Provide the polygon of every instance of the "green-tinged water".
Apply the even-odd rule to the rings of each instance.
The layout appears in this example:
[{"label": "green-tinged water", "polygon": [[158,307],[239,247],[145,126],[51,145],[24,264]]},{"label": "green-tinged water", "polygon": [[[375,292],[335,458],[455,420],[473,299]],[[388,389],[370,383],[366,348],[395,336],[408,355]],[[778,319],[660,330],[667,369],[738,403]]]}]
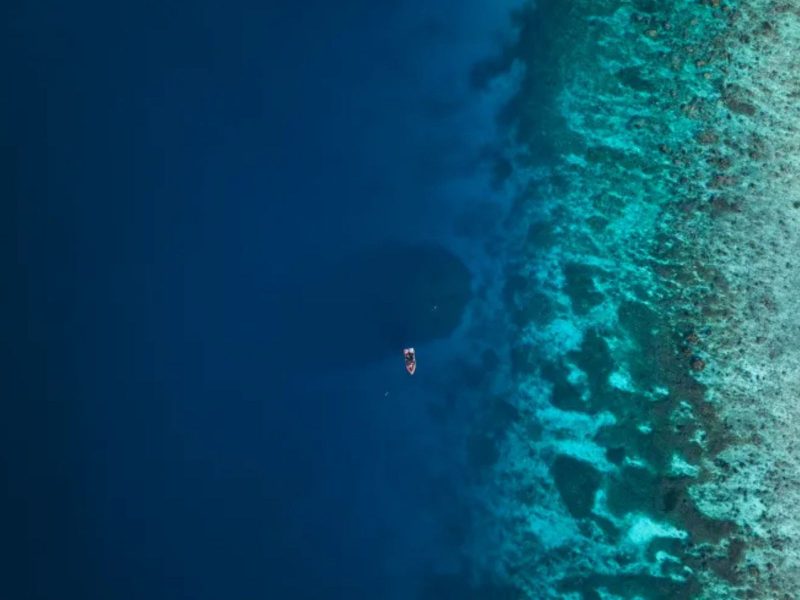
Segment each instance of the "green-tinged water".
[{"label": "green-tinged water", "polygon": [[490,483],[482,483],[483,519],[498,551],[481,557],[486,566],[529,598],[796,598],[800,581],[794,559],[800,547],[800,531],[792,524],[791,506],[800,499],[800,448],[791,441],[800,413],[792,401],[800,395],[796,343],[800,336],[791,290],[800,290],[799,192],[796,185],[800,118],[800,5],[784,2],[574,0],[543,2],[520,16],[520,38],[499,69],[524,63],[526,76],[507,113],[515,144],[513,176],[520,191],[513,220],[518,240],[505,294],[515,331],[511,358],[516,391],[510,401],[515,414],[499,448]]}]

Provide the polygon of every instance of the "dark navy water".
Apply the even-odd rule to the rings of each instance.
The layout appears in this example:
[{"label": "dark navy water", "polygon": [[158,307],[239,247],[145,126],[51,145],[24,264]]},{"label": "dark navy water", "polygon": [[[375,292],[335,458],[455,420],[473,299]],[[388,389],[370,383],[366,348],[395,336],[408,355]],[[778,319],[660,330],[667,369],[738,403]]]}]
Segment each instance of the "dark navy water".
[{"label": "dark navy water", "polygon": [[[459,449],[431,416],[431,407],[450,407],[459,394],[458,377],[439,378],[426,366],[426,350],[442,352],[473,294],[473,271],[448,244],[445,234],[456,216],[438,186],[473,170],[471,132],[455,125],[470,98],[450,92],[480,48],[463,48],[463,20],[447,2],[434,9],[408,2],[235,2],[221,3],[12,3],[2,8],[3,270],[3,412],[0,423],[3,505],[3,598],[167,599],[448,597],[468,589],[458,549],[464,530]],[[416,345],[421,365],[413,380],[403,370],[402,347]]]}]

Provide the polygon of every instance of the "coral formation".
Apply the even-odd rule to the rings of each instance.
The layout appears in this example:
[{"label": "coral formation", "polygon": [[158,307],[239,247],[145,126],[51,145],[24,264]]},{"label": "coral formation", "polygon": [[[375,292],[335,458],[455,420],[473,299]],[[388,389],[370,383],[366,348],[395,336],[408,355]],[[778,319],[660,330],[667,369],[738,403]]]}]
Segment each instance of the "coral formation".
[{"label": "coral formation", "polygon": [[800,417],[800,321],[793,307],[800,284],[800,199],[798,153],[800,118],[800,10],[791,3],[765,0],[722,1],[577,0],[569,3],[545,2],[519,16],[520,38],[496,70],[525,62],[525,77],[508,111],[514,146],[513,165],[520,191],[512,221],[519,242],[504,294],[515,329],[512,353],[514,417],[501,444],[492,445],[493,478],[480,487],[486,528],[494,532],[498,553],[482,557],[488,566],[531,598],[800,598],[800,530],[791,514],[800,500],[800,447],[794,442]]}]

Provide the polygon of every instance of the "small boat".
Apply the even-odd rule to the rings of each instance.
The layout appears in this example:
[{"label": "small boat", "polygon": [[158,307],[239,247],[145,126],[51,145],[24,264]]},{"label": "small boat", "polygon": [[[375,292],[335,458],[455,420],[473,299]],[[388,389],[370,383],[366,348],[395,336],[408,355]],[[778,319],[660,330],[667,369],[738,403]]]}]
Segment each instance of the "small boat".
[{"label": "small boat", "polygon": [[405,367],[407,371],[410,375],[414,375],[416,368],[416,357],[414,348],[405,348],[404,351]]}]

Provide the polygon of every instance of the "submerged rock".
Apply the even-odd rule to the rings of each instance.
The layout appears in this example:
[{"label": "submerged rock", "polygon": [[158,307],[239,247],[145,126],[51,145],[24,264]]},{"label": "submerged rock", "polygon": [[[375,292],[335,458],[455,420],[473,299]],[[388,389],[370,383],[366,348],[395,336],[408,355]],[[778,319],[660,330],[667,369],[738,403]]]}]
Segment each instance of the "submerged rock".
[{"label": "submerged rock", "polygon": [[733,113],[746,116],[754,116],[756,112],[756,106],[735,97],[726,96],[724,100],[726,107]]},{"label": "submerged rock", "polygon": [[697,356],[693,356],[691,359],[690,365],[693,371],[699,372],[705,369],[706,365],[705,361],[701,358]]}]

